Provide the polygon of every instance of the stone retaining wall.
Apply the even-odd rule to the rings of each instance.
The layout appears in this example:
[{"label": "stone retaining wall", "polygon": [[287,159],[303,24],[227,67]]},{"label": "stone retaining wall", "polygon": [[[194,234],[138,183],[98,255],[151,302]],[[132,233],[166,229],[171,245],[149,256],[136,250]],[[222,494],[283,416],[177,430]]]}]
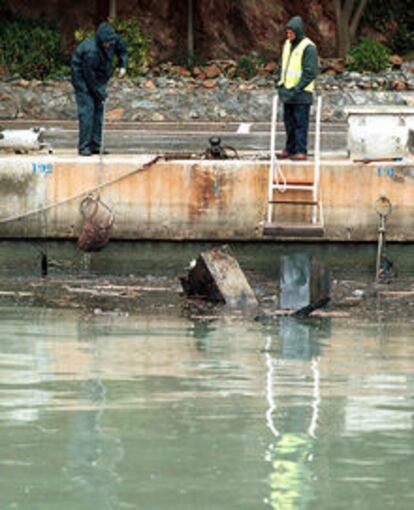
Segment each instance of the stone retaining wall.
[{"label": "stone retaining wall", "polygon": [[[187,121],[191,120],[226,121],[269,121],[271,99],[275,91],[275,77],[257,77],[249,81],[230,80],[222,76],[215,79],[200,81],[195,79],[148,76],[138,80],[113,80],[109,86],[109,99],[107,107],[108,118],[113,120],[136,121]],[[344,73],[339,77],[325,74],[318,79],[317,88],[324,98],[323,120],[345,120],[344,107],[348,105],[375,104],[414,105],[414,74],[399,71],[375,75],[355,73]],[[26,119],[53,120],[67,120],[76,119],[76,106],[72,87],[69,79],[51,82],[28,81],[17,78],[11,78],[0,81],[0,120]]]}]

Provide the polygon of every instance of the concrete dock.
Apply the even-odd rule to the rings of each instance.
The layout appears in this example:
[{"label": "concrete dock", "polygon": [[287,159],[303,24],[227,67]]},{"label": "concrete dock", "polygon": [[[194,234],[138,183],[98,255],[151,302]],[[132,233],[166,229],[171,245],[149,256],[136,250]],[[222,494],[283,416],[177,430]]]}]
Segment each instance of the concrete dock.
[{"label": "concrete dock", "polygon": [[[109,155],[104,157],[103,169],[100,176],[98,157],[82,158],[71,153],[54,154],[0,155],[0,237],[21,239],[40,238],[73,239],[79,235],[82,219],[79,209],[82,199],[90,193],[94,194],[101,178],[101,198],[115,213],[115,224],[110,238],[136,240],[270,240],[262,234],[267,205],[269,160],[247,159],[218,161],[200,160],[159,160],[145,168],[155,157],[151,155]],[[321,241],[373,241],[377,239],[378,219],[374,205],[379,196],[386,196],[394,207],[387,225],[387,239],[391,241],[414,241],[414,161],[357,163],[342,158],[321,160],[320,190],[324,219],[324,234]],[[314,161],[282,163],[282,169],[288,180],[307,181],[312,177]],[[274,211],[280,221],[308,221],[306,208],[284,206]]]}]

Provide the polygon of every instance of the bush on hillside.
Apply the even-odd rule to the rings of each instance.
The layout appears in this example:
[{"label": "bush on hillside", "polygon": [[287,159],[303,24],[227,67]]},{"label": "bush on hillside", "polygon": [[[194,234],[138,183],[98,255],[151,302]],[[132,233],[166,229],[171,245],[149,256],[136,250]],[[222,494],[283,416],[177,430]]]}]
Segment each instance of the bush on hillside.
[{"label": "bush on hillside", "polygon": [[366,72],[378,72],[387,70],[389,67],[389,62],[390,52],[384,45],[370,38],[363,38],[359,43],[348,52],[346,66],[349,71]]},{"label": "bush on hillside", "polygon": [[369,27],[373,27],[384,35],[391,50],[396,53],[405,54],[414,50],[414,9],[407,8],[407,0],[369,0],[363,16],[362,24]]},{"label": "bush on hillside", "polygon": [[33,19],[25,19],[8,15],[3,17],[0,27],[0,65],[11,75],[15,74],[27,79],[37,79],[42,80],[58,76],[67,73],[63,40],[57,28],[45,18]]}]

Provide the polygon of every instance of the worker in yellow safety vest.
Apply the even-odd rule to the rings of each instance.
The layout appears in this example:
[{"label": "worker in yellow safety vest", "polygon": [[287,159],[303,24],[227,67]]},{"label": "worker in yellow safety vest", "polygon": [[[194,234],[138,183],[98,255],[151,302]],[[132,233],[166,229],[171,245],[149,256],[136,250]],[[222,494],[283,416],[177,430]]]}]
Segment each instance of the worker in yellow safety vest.
[{"label": "worker in yellow safety vest", "polygon": [[299,160],[307,160],[307,144],[310,108],[313,100],[314,81],[318,73],[318,56],[316,46],[309,38],[305,37],[302,17],[296,16],[290,20],[286,26],[286,41],[283,47],[281,73],[279,84],[279,97],[283,104],[284,122],[286,133],[286,141],[285,150],[277,156],[282,159],[287,158]]}]

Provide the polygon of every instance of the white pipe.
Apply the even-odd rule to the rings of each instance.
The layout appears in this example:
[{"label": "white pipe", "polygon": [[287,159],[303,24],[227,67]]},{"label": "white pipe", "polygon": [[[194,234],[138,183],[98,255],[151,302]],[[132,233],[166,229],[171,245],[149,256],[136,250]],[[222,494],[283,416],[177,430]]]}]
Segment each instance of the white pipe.
[{"label": "white pipe", "polygon": [[12,151],[20,151],[24,152],[29,151],[37,151],[48,146],[43,140],[43,136],[44,128],[32,128],[30,129],[20,129],[15,130],[11,129],[0,130],[0,149]]}]

